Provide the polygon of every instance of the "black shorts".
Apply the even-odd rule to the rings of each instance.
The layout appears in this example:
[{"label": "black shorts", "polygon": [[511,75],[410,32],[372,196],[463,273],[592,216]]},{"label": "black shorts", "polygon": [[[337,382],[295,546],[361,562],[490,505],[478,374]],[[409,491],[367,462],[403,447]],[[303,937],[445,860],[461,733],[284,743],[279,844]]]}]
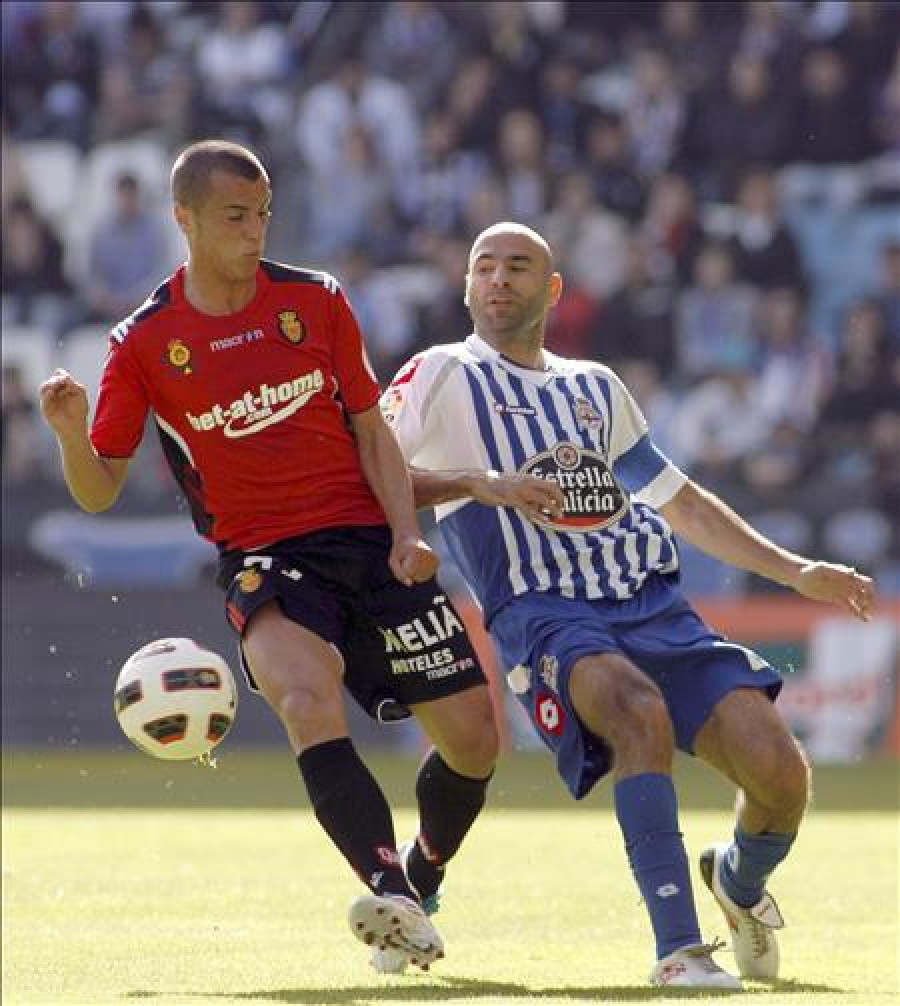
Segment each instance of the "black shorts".
[{"label": "black shorts", "polygon": [[[459,615],[434,578],[408,587],[396,580],[387,564],[392,538],[386,526],[329,529],[288,539],[252,552],[226,552],[220,558],[217,581],[226,593],[226,616],[233,629],[241,635],[252,613],[271,600],[277,600],[286,616],[335,646],[345,662],[344,684],[363,709],[374,716],[382,699],[393,699],[405,705],[437,699],[487,682]],[[251,689],[258,690],[241,651],[241,664]]]}]

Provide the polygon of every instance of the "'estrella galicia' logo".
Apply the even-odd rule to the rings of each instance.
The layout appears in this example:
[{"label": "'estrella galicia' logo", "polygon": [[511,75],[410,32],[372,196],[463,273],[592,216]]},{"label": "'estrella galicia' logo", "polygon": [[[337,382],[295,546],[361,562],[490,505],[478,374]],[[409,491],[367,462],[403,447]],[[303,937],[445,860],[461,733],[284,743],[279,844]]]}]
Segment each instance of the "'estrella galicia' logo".
[{"label": "'estrella galicia' logo", "polygon": [[553,531],[588,532],[602,530],[619,520],[628,508],[629,498],[617,481],[603,457],[595,451],[583,448],[569,442],[562,442],[551,451],[542,453],[528,460],[520,469],[520,473],[534,476],[556,483],[563,492],[566,500],[563,514],[556,516],[548,516],[537,523]]}]

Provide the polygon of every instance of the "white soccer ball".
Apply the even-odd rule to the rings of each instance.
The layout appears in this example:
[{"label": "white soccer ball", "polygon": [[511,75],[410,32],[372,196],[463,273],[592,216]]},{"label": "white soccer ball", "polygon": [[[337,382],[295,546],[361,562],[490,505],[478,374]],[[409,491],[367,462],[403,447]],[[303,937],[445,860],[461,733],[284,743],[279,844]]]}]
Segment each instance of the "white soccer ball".
[{"label": "white soccer ball", "polygon": [[237,692],[231,671],[223,658],[188,638],[167,638],[149,643],[130,656],[121,669],[117,678],[114,695],[115,714],[124,733],[139,749],[157,758],[172,760],[189,760],[205,756],[222,741],[232,726],[237,706]]}]

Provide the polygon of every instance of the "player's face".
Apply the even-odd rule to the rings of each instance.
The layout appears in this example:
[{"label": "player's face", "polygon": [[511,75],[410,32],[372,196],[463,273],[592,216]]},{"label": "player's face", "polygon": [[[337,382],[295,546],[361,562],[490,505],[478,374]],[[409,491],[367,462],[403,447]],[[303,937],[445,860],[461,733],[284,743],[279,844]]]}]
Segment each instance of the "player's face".
[{"label": "player's face", "polygon": [[520,341],[533,341],[542,337],[548,310],[557,302],[561,286],[560,274],[553,272],[546,250],[523,234],[509,232],[487,235],[477,241],[471,252],[467,277],[465,300],[479,335],[495,346]]},{"label": "player's face", "polygon": [[179,219],[188,238],[193,263],[214,273],[227,282],[244,282],[254,278],[264,247],[270,217],[271,191],[267,178],[261,177],[254,181],[216,170],[211,176],[209,193],[199,206],[185,211]]}]

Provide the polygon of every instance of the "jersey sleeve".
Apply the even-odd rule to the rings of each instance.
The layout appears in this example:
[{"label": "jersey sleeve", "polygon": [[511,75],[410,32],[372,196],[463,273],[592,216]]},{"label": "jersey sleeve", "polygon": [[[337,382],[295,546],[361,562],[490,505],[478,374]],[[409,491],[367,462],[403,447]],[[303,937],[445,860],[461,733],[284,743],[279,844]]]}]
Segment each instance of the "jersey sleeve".
[{"label": "jersey sleeve", "polygon": [[142,439],[149,403],[141,373],[127,343],[112,337],[109,343],[109,350],[101,379],[100,388],[90,435],[93,446],[100,456],[114,458],[131,458]]},{"label": "jersey sleeve", "polygon": [[334,368],[341,397],[348,412],[352,414],[363,412],[374,407],[379,401],[380,389],[367,355],[358,323],[342,290],[335,284],[333,313],[334,327]]},{"label": "jersey sleeve", "polygon": [[687,481],[686,477],[653,442],[644,416],[636,401],[618,377],[610,371],[611,423],[609,455],[614,475],[636,500],[656,508],[665,505]]},{"label": "jersey sleeve", "polygon": [[425,407],[430,386],[428,361],[424,354],[416,354],[397,373],[381,398],[381,409],[386,420],[393,429],[405,459],[411,463],[419,452],[425,438],[426,411]]}]

